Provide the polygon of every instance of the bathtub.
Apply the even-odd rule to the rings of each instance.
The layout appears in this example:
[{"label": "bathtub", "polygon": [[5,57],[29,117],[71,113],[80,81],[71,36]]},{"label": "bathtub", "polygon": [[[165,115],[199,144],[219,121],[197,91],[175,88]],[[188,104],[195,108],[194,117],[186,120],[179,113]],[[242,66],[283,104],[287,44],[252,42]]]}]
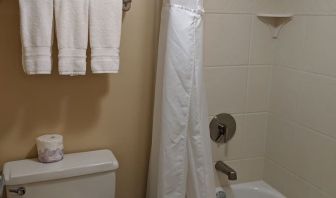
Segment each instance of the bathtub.
[{"label": "bathtub", "polygon": [[[222,196],[216,196],[219,198],[271,198],[286,198],[286,197],[267,184],[263,181],[256,181],[254,182],[244,183],[240,184],[236,184],[225,187],[224,188],[220,187],[216,189],[216,192],[222,191],[221,194]],[[223,196],[224,194],[227,196]]]}]

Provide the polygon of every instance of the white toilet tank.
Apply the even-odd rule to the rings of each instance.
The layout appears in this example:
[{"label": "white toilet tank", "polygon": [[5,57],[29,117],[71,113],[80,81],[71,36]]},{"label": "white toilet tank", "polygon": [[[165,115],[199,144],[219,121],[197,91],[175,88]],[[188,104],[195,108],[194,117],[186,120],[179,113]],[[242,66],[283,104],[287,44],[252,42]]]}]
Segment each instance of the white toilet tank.
[{"label": "white toilet tank", "polygon": [[115,189],[116,179],[115,170],[119,167],[118,162],[112,152],[108,150],[100,150],[98,151],[84,152],[82,153],[66,154],[63,160],[55,163],[45,164],[39,162],[35,159],[9,162],[4,165],[3,173],[5,181],[7,197],[10,198],[115,198]]}]

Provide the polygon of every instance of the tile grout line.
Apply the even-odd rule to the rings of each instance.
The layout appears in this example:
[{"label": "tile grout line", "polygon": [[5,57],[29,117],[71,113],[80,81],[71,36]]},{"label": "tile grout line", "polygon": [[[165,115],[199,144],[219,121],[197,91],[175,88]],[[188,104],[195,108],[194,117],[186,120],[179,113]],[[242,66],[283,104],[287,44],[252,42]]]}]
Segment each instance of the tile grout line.
[{"label": "tile grout line", "polygon": [[[210,9],[206,9],[205,12],[205,14],[213,14],[230,15],[246,15],[257,16],[258,12],[238,12],[240,11],[234,12],[230,12],[223,10]],[[336,13],[303,13],[305,12],[300,13],[298,12],[293,14],[294,18],[296,16],[308,16],[306,17],[315,16],[328,17],[332,17],[336,16]]]},{"label": "tile grout line", "polygon": [[283,64],[278,64],[274,66],[286,69],[291,70],[301,73],[303,73],[310,74],[322,77],[323,78],[327,78],[331,80],[336,80],[336,76],[329,75],[316,72],[304,70],[299,70],[301,69],[294,68],[294,66],[282,65]]},{"label": "tile grout line", "polygon": [[[253,45],[252,41],[254,37],[254,21],[253,17],[250,17],[250,24],[249,29],[250,33],[249,38],[249,42],[248,59],[248,65],[252,64],[251,63],[252,45]],[[248,105],[249,97],[249,83],[250,71],[249,67],[247,67],[246,78],[246,85],[245,106],[245,111],[247,112],[249,109]]]},{"label": "tile grout line", "polygon": [[305,178],[296,174],[296,173],[291,170],[283,165],[279,162],[273,159],[272,159],[266,155],[265,157],[265,161],[269,160],[269,161],[285,171],[291,174],[298,179],[302,181],[301,182],[305,183],[313,187],[321,193],[330,198],[332,198],[331,195],[330,195],[324,191],[318,186],[314,184]]},{"label": "tile grout line", "polygon": [[[234,115],[240,116],[249,115],[259,115],[266,114],[270,114],[270,112],[266,111],[257,111],[255,112],[232,112],[230,113],[229,111],[229,114]],[[213,117],[216,115],[214,114],[209,114],[208,117]]]},{"label": "tile grout line", "polygon": [[[264,156],[252,156],[250,157],[251,156],[244,158],[239,158],[225,159],[222,161],[228,162],[232,162],[243,161],[246,160],[244,161],[251,160],[249,161],[256,160],[264,160],[267,158]],[[214,161],[216,161],[215,159]]]},{"label": "tile grout line", "polygon": [[311,132],[309,133],[314,133],[314,134],[322,136],[334,142],[336,142],[336,137],[334,137],[329,134],[327,134],[321,131],[310,127],[306,125],[299,121],[285,118],[281,115],[274,112],[270,112],[270,116],[273,116],[271,115],[278,117],[276,118],[281,120],[302,128],[309,129],[307,130]]},{"label": "tile grout line", "polygon": [[219,65],[204,65],[204,67],[209,68],[218,68],[233,67],[270,67],[273,65],[269,64],[251,64],[248,63],[244,64],[235,64]]}]

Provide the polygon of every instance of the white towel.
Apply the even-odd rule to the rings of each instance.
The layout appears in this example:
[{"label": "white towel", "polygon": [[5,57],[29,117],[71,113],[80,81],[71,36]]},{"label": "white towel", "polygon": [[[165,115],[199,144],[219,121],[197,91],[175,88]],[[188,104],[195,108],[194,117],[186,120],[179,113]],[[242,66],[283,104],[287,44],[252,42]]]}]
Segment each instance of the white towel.
[{"label": "white towel", "polygon": [[22,59],[24,71],[29,75],[34,74],[50,74],[52,69],[52,59],[51,55],[52,49],[51,49],[53,38],[53,0],[20,0],[19,3],[20,7],[21,29],[22,51]]},{"label": "white towel", "polygon": [[90,36],[91,58],[91,68],[93,73],[118,73],[119,69],[119,52],[121,32],[122,16],[122,0],[90,0],[90,7],[89,11],[90,15]]},{"label": "white towel", "polygon": [[86,71],[86,53],[88,42],[88,12],[89,0],[55,0],[55,14],[56,28],[57,38],[59,53],[59,73],[62,75],[85,75]]}]

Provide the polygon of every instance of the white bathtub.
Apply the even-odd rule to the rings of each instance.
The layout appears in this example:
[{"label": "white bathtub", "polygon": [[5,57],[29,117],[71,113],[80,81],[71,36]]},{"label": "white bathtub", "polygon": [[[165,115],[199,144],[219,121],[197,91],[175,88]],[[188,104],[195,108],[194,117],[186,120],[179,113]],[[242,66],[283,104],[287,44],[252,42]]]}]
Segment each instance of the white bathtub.
[{"label": "white bathtub", "polygon": [[269,185],[262,181],[254,181],[256,182],[252,182],[240,184],[231,185],[227,187],[222,188],[220,187],[216,189],[217,193],[219,191],[224,191],[226,195],[226,198],[287,198]]}]

